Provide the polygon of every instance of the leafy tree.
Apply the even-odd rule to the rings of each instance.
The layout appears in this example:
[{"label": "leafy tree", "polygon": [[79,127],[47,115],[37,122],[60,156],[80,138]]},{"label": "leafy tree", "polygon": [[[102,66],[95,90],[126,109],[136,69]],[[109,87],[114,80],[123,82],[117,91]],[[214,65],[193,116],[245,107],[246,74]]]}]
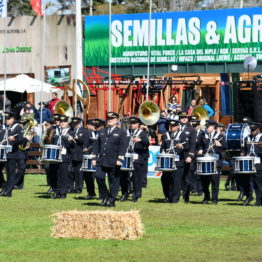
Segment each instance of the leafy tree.
[{"label": "leafy tree", "polygon": [[33,11],[31,6],[30,4],[30,0],[9,0],[8,3],[7,8],[8,16],[26,16],[35,15],[34,11]]}]

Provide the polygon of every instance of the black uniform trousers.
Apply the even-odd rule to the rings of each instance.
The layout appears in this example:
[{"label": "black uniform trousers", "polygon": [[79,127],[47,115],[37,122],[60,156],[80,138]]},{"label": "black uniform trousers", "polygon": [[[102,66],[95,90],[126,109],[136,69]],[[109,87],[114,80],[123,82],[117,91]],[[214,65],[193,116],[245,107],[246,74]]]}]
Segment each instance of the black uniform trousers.
[{"label": "black uniform trousers", "polygon": [[253,179],[252,174],[235,174],[237,178],[239,187],[241,192],[242,193],[248,198],[252,196],[253,192]]},{"label": "black uniform trousers", "polygon": [[82,165],[82,161],[80,161],[72,160],[72,167],[69,173],[68,180],[68,185],[71,190],[75,190],[74,189],[79,192],[81,192],[83,187],[83,173],[80,169]]},{"label": "black uniform trousers", "polygon": [[[101,198],[105,199],[105,198],[109,199],[110,202],[114,202],[117,196],[119,190],[120,184],[120,166],[110,167],[105,167],[98,165],[96,170],[95,175],[97,181],[101,196]],[[106,180],[105,178],[106,174],[108,175],[109,187],[109,191],[106,184]]]},{"label": "black uniform trousers", "polygon": [[217,174],[211,175],[201,175],[200,177],[203,189],[204,195],[204,199],[206,200],[210,200],[210,194],[209,187],[211,183],[212,195],[212,201],[216,201],[217,203],[218,199],[219,188],[220,178],[221,168],[217,168]]},{"label": "black uniform trousers", "polygon": [[189,196],[192,188],[193,188],[193,173],[191,171],[191,164],[193,163],[185,163],[184,168],[182,180],[183,186],[183,195],[185,200],[189,200]]},{"label": "black uniform trousers", "polygon": [[171,186],[172,178],[172,172],[162,172],[161,181],[163,193],[165,197],[165,198],[169,198]]},{"label": "black uniform trousers", "polygon": [[54,192],[57,193],[58,189],[57,180],[58,182],[58,172],[59,166],[58,162],[57,164],[50,163],[49,166],[48,174],[50,182],[50,185]]},{"label": "black uniform trousers", "polygon": [[146,188],[148,183],[147,175],[148,173],[148,159],[146,159],[144,165],[143,163],[142,172],[142,177],[143,175],[142,183],[142,187]]},{"label": "black uniform trousers", "polygon": [[134,171],[132,172],[133,182],[133,199],[137,199],[141,197],[142,195],[142,187],[144,179],[144,164],[139,163],[135,163],[133,164],[134,168]]},{"label": "black uniform trousers", "polygon": [[169,202],[172,203],[178,203],[179,201],[182,188],[182,180],[184,168],[183,166],[179,166],[176,171],[172,172],[171,179],[171,184],[169,198]]},{"label": "black uniform trousers", "polygon": [[262,170],[256,170],[258,171],[254,174],[253,178],[254,184],[254,188],[256,196],[256,205],[262,205]]},{"label": "black uniform trousers", "polygon": [[8,159],[6,163],[7,173],[7,181],[5,187],[5,192],[9,192],[13,190],[14,186],[17,185],[18,181],[20,180],[24,173],[26,168],[25,161],[25,159],[18,159],[10,158],[12,159]]},{"label": "black uniform trousers", "polygon": [[131,191],[131,186],[130,171],[125,171],[121,170],[120,173],[120,184],[121,192],[123,196],[125,195],[127,196]]},{"label": "black uniform trousers", "polygon": [[58,164],[57,175],[57,194],[62,195],[66,195],[67,191],[68,175],[68,170],[69,162],[63,162]]},{"label": "black uniform trousers", "polygon": [[83,178],[85,182],[87,191],[87,194],[91,196],[96,196],[95,189],[94,176],[94,172],[83,172]]}]

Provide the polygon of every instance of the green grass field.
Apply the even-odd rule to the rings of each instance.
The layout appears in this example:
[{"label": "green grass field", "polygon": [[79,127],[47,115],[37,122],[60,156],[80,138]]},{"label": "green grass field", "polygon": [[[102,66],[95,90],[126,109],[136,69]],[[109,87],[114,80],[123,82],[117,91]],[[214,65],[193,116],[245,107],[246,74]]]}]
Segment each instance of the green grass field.
[{"label": "green grass field", "polygon": [[0,198],[0,261],[50,261],[71,261],[90,261],[94,262],[99,261],[131,261],[157,261],[161,262],[174,261],[239,261],[262,261],[262,208],[251,206],[245,207],[235,200],[239,193],[232,191],[228,192],[223,190],[224,180],[221,184],[220,199],[219,205],[201,205],[202,197],[191,196],[192,203],[186,204],[182,201],[178,204],[167,204],[161,203],[162,193],[159,179],[149,179],[149,187],[143,191],[143,198],[136,203],[130,201],[122,203],[118,202],[115,210],[126,210],[137,209],[141,211],[141,215],[145,230],[144,236],[139,240],[134,241],[63,239],[54,239],[50,237],[52,222],[50,217],[53,213],[66,210],[102,210],[106,209],[97,205],[100,201],[96,199],[89,201],[78,199],[79,195],[71,194],[64,200],[53,200],[46,198],[44,193],[49,189],[45,184],[45,175],[27,175],[24,190],[14,190],[12,198]]}]

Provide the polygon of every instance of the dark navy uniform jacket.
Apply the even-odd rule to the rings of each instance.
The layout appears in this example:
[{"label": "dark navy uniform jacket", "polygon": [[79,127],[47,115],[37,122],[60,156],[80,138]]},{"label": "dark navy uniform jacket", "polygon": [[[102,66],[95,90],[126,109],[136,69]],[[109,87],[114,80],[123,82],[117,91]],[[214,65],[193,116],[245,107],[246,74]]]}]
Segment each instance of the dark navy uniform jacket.
[{"label": "dark navy uniform jacket", "polygon": [[124,157],[127,150],[127,146],[126,131],[117,127],[114,127],[114,128],[108,136],[108,127],[107,127],[105,128],[104,128],[99,131],[97,140],[95,141],[93,145],[93,149],[94,159],[98,160],[97,161],[97,164],[104,167],[112,167],[112,168],[116,166],[116,161],[120,159],[123,160]]},{"label": "dark navy uniform jacket", "polygon": [[[224,135],[215,131],[212,136],[211,138],[210,135],[211,134],[205,133],[203,140],[204,146],[204,154],[208,153],[209,155],[215,154],[219,156],[219,160],[217,162],[217,166],[220,167],[222,166],[223,159],[222,158],[222,150],[223,150],[227,149],[227,145],[226,140]],[[222,146],[220,147],[213,145],[215,141],[216,140],[220,142]]]},{"label": "dark navy uniform jacket", "polygon": [[134,148],[133,153],[138,154],[138,159],[134,160],[134,163],[143,164],[145,163],[148,158],[148,148],[150,144],[148,137],[146,132],[139,129],[138,130],[134,130],[134,136],[132,137],[137,137],[141,139],[141,141],[139,142],[134,143]]},{"label": "dark navy uniform jacket", "polygon": [[[12,147],[12,151],[8,153],[7,154],[7,159],[25,159],[27,158],[27,154],[26,151],[23,151],[19,150],[19,145],[24,145],[26,141],[26,140],[23,136],[23,130],[22,126],[14,122],[11,126],[8,126],[6,127],[7,131],[7,137],[11,136],[15,136],[15,141],[8,141],[8,142]],[[7,141],[6,140],[3,144],[3,145],[7,145]]]},{"label": "dark navy uniform jacket", "polygon": [[249,135],[251,136],[246,137],[244,141],[244,147],[242,151],[243,154],[244,152],[244,155],[248,155],[260,157],[260,164],[255,164],[256,170],[262,170],[262,146],[261,146],[257,143],[262,143],[262,135],[261,133],[255,136]]},{"label": "dark navy uniform jacket", "polygon": [[85,140],[83,145],[83,149],[89,149],[83,153],[85,154],[91,154],[93,150],[93,145],[95,141],[96,141],[98,136],[97,131],[90,130],[86,129],[86,131]]},{"label": "dark navy uniform jacket", "polygon": [[[186,153],[190,148],[190,146],[189,137],[181,132],[182,131],[178,131],[173,133],[170,132],[166,133],[163,137],[162,143],[160,148],[160,152],[164,152],[168,154],[174,154],[179,155],[179,159],[181,159],[175,163],[177,163],[177,166],[183,166],[185,158],[186,158]],[[175,144],[183,143],[183,148],[174,147],[177,145]],[[174,151],[169,151],[171,144],[172,143],[173,143],[174,149]]]},{"label": "dark navy uniform jacket", "polygon": [[196,132],[194,128],[190,125],[188,124],[184,124],[186,125],[181,125],[180,129],[181,127],[182,134],[181,136],[189,142],[189,148],[185,149],[184,150],[185,158],[189,157],[193,159],[195,155],[196,147]]},{"label": "dark navy uniform jacket", "polygon": [[52,144],[55,145],[59,145],[59,137],[61,137],[61,147],[66,149],[66,154],[62,154],[62,161],[65,162],[70,162],[71,160],[71,152],[73,145],[74,142],[70,141],[68,141],[68,135],[66,134],[70,134],[69,130],[71,129],[69,128],[67,128],[67,133],[66,131],[63,135],[63,131],[66,130],[61,128],[62,127],[57,127],[59,128],[56,128],[56,132],[54,135],[52,139]]},{"label": "dark navy uniform jacket", "polygon": [[77,143],[73,142],[72,144],[71,153],[72,160],[81,162],[83,159],[83,150],[85,141],[88,134],[88,133],[87,129],[81,127],[78,129],[71,129],[69,132],[69,134],[73,137],[76,142]]}]

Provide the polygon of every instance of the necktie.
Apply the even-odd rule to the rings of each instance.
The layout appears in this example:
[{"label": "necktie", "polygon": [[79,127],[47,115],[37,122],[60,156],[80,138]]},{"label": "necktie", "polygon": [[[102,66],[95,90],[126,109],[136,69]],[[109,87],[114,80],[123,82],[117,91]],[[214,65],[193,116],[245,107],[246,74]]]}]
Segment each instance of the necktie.
[{"label": "necktie", "polygon": [[108,130],[108,134],[109,136],[111,132],[111,128],[109,126]]}]

